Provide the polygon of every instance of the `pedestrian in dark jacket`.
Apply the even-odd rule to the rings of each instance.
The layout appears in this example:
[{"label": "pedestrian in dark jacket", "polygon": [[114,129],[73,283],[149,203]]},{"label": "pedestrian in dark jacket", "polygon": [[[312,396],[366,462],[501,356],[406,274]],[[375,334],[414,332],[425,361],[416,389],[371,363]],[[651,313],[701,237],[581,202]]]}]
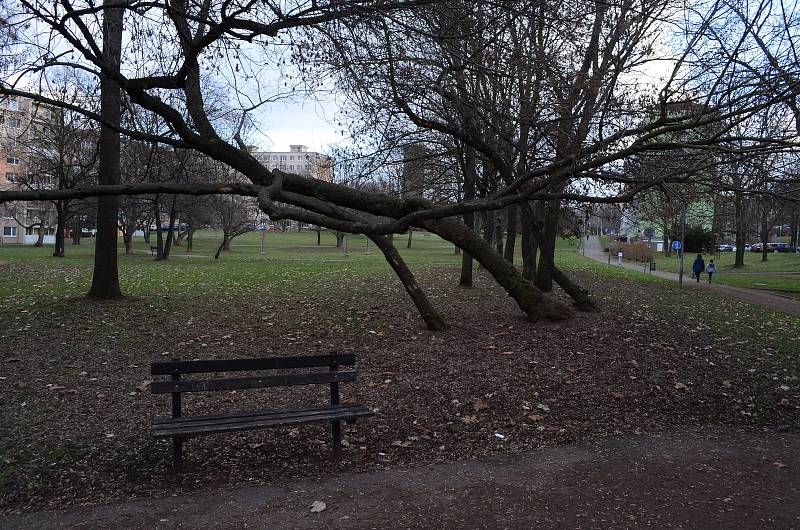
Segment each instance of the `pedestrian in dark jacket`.
[{"label": "pedestrian in dark jacket", "polygon": [[694,261],[692,269],[695,279],[699,284],[700,275],[705,269],[705,263],[701,254],[698,254]]},{"label": "pedestrian in dark jacket", "polygon": [[714,262],[713,258],[709,263],[707,267],[706,271],[708,274],[708,283],[712,283],[712,275],[716,273],[717,269],[714,263]]}]

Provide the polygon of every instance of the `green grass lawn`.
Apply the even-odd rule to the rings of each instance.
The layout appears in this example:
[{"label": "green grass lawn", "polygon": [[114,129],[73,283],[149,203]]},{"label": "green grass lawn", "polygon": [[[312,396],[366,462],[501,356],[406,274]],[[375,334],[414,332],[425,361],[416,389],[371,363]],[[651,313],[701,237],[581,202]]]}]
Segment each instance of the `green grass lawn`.
[{"label": "green grass lawn", "polygon": [[[800,254],[786,253],[768,253],[768,261],[762,262],[760,253],[745,252],[744,257],[745,267],[738,269],[734,269],[735,252],[722,252],[714,256],[705,253],[703,257],[706,263],[713,258],[720,273],[748,273],[771,272],[800,272]],[[656,258],[658,269],[673,272],[678,272],[678,260],[675,253],[671,257],[666,257],[660,252]],[[685,266],[687,270],[691,268],[691,264],[697,255],[692,253],[687,253]]]}]

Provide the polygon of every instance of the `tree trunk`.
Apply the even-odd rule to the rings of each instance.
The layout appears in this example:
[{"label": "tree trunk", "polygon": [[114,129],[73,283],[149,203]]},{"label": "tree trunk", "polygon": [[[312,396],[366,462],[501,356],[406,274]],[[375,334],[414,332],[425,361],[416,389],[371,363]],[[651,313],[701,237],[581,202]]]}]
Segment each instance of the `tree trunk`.
[{"label": "tree trunk", "polygon": [[321,246],[321,229],[318,225],[316,228],[317,242],[317,246]]},{"label": "tree trunk", "polygon": [[186,252],[192,252],[193,248],[193,237],[195,230],[193,227],[189,226],[187,230],[186,243]]},{"label": "tree trunk", "polygon": [[38,232],[37,241],[35,242],[34,247],[43,247],[44,237],[44,231],[45,229],[44,224],[43,222],[38,225]]},{"label": "tree trunk", "polygon": [[335,235],[336,237],[336,246],[337,248],[341,248],[343,244],[345,236],[345,232],[336,231]]},{"label": "tree trunk", "polygon": [[154,200],[154,213],[156,225],[156,260],[162,260],[164,255],[163,252],[164,247],[163,242],[163,233],[161,229],[160,206],[160,198],[157,194]]},{"label": "tree trunk", "polygon": [[56,201],[55,207],[56,209],[56,225],[55,243],[53,255],[55,257],[65,257],[65,243],[66,221],[66,212],[65,210],[66,206],[63,201]]},{"label": "tree trunk", "polygon": [[[98,197],[97,202],[97,217],[94,267],[92,283],[88,296],[95,299],[116,299],[122,297],[119,281],[117,258],[117,239],[118,197]],[[98,178],[100,184],[118,184],[120,180],[120,134],[112,127],[120,125],[121,105],[120,89],[113,80],[101,74],[100,78],[101,98],[100,114],[104,121],[100,126]],[[103,52],[105,61],[118,71],[120,66],[122,37],[123,9],[114,8],[103,10]],[[118,5],[114,0],[104,0],[103,5]]]},{"label": "tree trunk", "polygon": [[735,243],[736,247],[735,256],[734,268],[740,268],[744,267],[745,239],[744,214],[744,206],[742,192],[735,192]]},{"label": "tree trunk", "polygon": [[167,237],[164,246],[162,258],[165,260],[169,257],[171,250],[174,237],[174,232],[176,217],[176,204],[177,196],[173,194],[170,210],[169,224],[168,228]]},{"label": "tree trunk", "polygon": [[800,210],[796,209],[791,213],[790,231],[791,229],[790,240],[790,244],[791,252],[795,252],[797,248],[798,244],[797,234],[798,228],[800,224]]},{"label": "tree trunk", "polygon": [[133,230],[131,230],[126,226],[123,232],[123,238],[125,249],[125,254],[129,256],[133,254]]},{"label": "tree trunk", "polygon": [[513,264],[517,234],[517,209],[516,205],[512,205],[507,208],[506,216],[507,214],[506,223],[506,239],[504,253],[504,258],[508,261]]},{"label": "tree trunk", "polygon": [[596,307],[589,297],[588,290],[584,289],[575,283],[559,269],[553,264],[551,270],[553,279],[572,299],[575,307],[580,311],[595,311]]},{"label": "tree trunk", "polygon": [[[474,199],[476,194],[475,186],[477,177],[477,160],[474,146],[464,146],[464,165],[463,176],[464,180],[463,189],[463,196],[465,201],[469,201]],[[468,288],[473,286],[473,259],[468,252],[463,252],[460,277],[459,282],[459,286]],[[463,223],[470,231],[474,231],[475,227],[475,216],[474,212],[468,212],[463,215]],[[456,249],[460,248],[456,245]]]},{"label": "tree trunk", "polygon": [[417,283],[413,274],[407,266],[400,255],[397,250],[385,236],[370,236],[370,238],[380,249],[383,253],[387,261],[393,269],[411,298],[429,330],[437,331],[446,329],[446,324],[444,320],[431,304],[424,292]]},{"label": "tree trunk", "polygon": [[522,311],[526,313],[531,321],[538,321],[543,319],[556,320],[561,320],[569,318],[571,314],[570,309],[560,302],[551,298],[522,277],[515,267],[506,261],[501,255],[495,252],[491,245],[461,223],[451,220],[440,220],[422,222],[422,227],[460,247],[464,252],[468,253],[493,275],[496,280],[516,302]]},{"label": "tree trunk", "polygon": [[495,242],[496,250],[498,254],[503,255],[504,245],[503,236],[504,238],[503,225],[503,221],[502,217],[497,216],[495,224]]},{"label": "tree trunk", "polygon": [[534,284],[543,291],[548,292],[552,290],[552,266],[554,259],[555,246],[558,233],[558,224],[560,212],[560,201],[556,200],[552,200],[547,202],[545,207],[544,224],[539,241],[539,253],[540,255]]},{"label": "tree trunk", "polygon": [[409,228],[408,231],[408,235],[406,247],[407,249],[411,249],[412,247],[413,228]]},{"label": "tree trunk", "polygon": [[74,215],[73,227],[71,236],[72,238],[72,245],[81,245],[82,230],[83,226],[80,215]]},{"label": "tree trunk", "polygon": [[223,240],[219,246],[214,256],[214,259],[218,259],[222,250],[227,245],[227,241],[224,237]]},{"label": "tree trunk", "polygon": [[761,234],[762,250],[761,252],[762,254],[761,262],[765,262],[768,261],[768,245],[767,245],[769,238],[769,229],[766,214],[763,219],[762,230]]},{"label": "tree trunk", "polygon": [[538,243],[534,233],[534,214],[530,204],[524,204],[520,209],[520,217],[522,228],[522,233],[521,248],[523,264],[523,276],[526,280],[531,281],[535,278],[536,264],[536,260],[538,248]]}]

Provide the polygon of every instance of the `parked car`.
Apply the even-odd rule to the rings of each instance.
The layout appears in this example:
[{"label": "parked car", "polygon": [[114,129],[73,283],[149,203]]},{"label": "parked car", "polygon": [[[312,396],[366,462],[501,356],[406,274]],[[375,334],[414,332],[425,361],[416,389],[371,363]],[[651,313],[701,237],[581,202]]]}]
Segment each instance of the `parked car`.
[{"label": "parked car", "polygon": [[762,244],[760,243],[755,243],[750,246],[750,251],[753,252],[761,252],[762,250]]},{"label": "parked car", "polygon": [[720,252],[725,252],[734,251],[735,247],[733,245],[725,244],[720,244],[722,245],[717,245],[717,251]]},{"label": "parked car", "polygon": [[768,243],[768,252],[777,252],[781,253],[790,252],[791,249],[788,243]]}]

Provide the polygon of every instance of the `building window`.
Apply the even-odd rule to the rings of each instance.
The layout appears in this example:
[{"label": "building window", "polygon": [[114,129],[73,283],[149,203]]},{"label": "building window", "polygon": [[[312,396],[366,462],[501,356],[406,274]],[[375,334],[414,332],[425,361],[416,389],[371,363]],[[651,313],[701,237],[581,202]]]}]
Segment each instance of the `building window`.
[{"label": "building window", "polygon": [[20,105],[19,101],[15,98],[11,98],[8,102],[8,109],[11,110],[18,110],[20,109]]},{"label": "building window", "polygon": [[21,126],[21,120],[18,118],[10,118],[9,121],[9,127],[14,128],[20,128]]},{"label": "building window", "polygon": [[5,208],[3,212],[3,218],[6,219],[13,219],[13,215],[11,210],[7,208]]},{"label": "building window", "polygon": [[287,159],[286,155],[281,155],[281,160],[284,161]]},{"label": "building window", "polygon": [[290,155],[289,159],[290,157],[290,161],[291,159],[293,162],[294,158],[294,155]]},{"label": "building window", "polygon": [[3,229],[3,236],[6,237],[16,237],[17,233],[17,228],[13,226],[4,226]]},{"label": "building window", "polygon": [[7,182],[15,183],[19,181],[19,173],[7,172],[5,175]]},{"label": "building window", "polygon": [[278,157],[277,156],[273,156],[272,159],[273,161],[277,161],[278,159]]},{"label": "building window", "polygon": [[15,157],[7,157],[6,162],[7,164],[12,165],[18,165],[21,163],[19,159]]}]

